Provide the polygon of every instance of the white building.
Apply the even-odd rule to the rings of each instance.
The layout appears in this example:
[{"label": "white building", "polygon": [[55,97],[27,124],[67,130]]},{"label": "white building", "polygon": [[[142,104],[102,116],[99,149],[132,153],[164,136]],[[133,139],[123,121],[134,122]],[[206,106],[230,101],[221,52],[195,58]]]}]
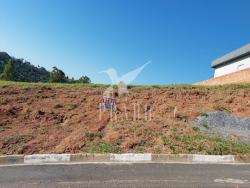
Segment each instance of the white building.
[{"label": "white building", "polygon": [[225,75],[231,73],[248,68],[250,68],[250,44],[248,44],[244,46],[221,57],[213,61],[211,66],[215,69],[214,76],[215,77],[217,77]]}]

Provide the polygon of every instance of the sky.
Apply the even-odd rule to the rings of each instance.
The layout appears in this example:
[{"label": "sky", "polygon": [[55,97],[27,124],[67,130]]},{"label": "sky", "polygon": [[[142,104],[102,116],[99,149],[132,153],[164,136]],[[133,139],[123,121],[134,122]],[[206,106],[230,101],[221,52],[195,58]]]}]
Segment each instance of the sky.
[{"label": "sky", "polygon": [[120,76],[142,65],[147,62],[151,61],[132,84],[188,84],[207,79],[213,77],[213,70],[210,65],[211,61],[237,48],[250,42],[250,0],[0,0],[0,51],[4,51],[17,58],[23,58],[35,65],[42,66],[51,71],[53,66],[63,70],[70,77],[78,78],[83,75],[89,76],[94,83],[110,83],[109,77],[104,73],[99,72],[110,68],[115,68]]}]

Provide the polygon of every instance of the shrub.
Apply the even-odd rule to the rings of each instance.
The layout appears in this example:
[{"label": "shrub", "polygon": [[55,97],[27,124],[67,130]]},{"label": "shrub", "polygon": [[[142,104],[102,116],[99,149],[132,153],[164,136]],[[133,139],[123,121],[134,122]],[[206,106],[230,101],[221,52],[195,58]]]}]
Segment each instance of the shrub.
[{"label": "shrub", "polygon": [[84,76],[80,77],[80,79],[76,82],[81,83],[91,83],[91,81],[89,77],[87,76]]},{"label": "shrub", "polygon": [[5,65],[3,73],[0,75],[0,79],[8,81],[14,81],[15,76],[14,75],[14,64],[12,59],[10,59],[6,65]]},{"label": "shrub", "polygon": [[63,83],[67,81],[67,79],[64,72],[56,67],[53,67],[53,69],[51,73],[50,72],[50,76],[49,81],[55,83]]}]

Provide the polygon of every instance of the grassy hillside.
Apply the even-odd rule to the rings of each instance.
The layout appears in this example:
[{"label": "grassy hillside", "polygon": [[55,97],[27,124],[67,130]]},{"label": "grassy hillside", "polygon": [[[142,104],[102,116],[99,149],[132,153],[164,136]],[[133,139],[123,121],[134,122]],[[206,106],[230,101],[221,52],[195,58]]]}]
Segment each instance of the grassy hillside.
[{"label": "grassy hillside", "polygon": [[[207,112],[217,110],[226,110],[233,114],[245,117],[250,117],[250,98],[249,85],[232,85],[212,87],[204,87],[187,85],[153,86],[129,86],[129,93],[127,102],[122,96],[117,98],[118,111],[110,116],[110,111],[103,112],[101,118],[99,112],[99,103],[102,102],[102,95],[107,87],[106,85],[84,84],[25,83],[17,82],[6,82],[0,81],[0,154],[7,154],[55,153],[100,152],[141,152],[164,153],[190,153],[213,154],[243,154],[250,153],[250,146],[239,142],[233,138],[226,140],[218,138],[209,137],[200,133],[198,129],[192,127],[193,123],[198,116]],[[139,105],[140,110],[134,119],[134,104]],[[124,106],[126,106],[127,112],[127,118],[125,114]],[[144,115],[150,111],[151,117]],[[174,117],[175,108],[176,112]]]}]

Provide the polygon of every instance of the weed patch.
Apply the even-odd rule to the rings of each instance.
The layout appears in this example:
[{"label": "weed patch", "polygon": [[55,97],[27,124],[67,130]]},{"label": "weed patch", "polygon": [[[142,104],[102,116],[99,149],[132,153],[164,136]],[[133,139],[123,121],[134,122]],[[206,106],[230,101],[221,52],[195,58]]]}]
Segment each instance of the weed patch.
[{"label": "weed patch", "polygon": [[94,138],[102,138],[103,134],[100,132],[87,132],[86,131],[85,136],[89,141],[92,141],[96,139]]},{"label": "weed patch", "polygon": [[59,104],[57,104],[53,107],[56,109],[61,108],[63,108],[63,105]]},{"label": "weed patch", "polygon": [[165,146],[171,149],[174,154],[178,153],[182,153],[193,154],[197,153],[213,155],[242,154],[249,154],[250,152],[250,145],[249,145],[242,143],[231,141],[224,140],[222,139],[209,137],[201,134],[191,135],[185,135],[179,136],[175,134],[173,135],[168,136],[170,137],[163,136],[162,138],[164,145]]},{"label": "weed patch", "polygon": [[2,99],[1,97],[0,101],[0,105],[5,105],[9,103],[10,101],[7,99]]},{"label": "weed patch", "polygon": [[89,147],[88,152],[93,153],[119,153],[121,152],[121,148],[117,145],[113,145],[108,143],[100,143],[96,145],[94,145]]},{"label": "weed patch", "polygon": [[8,148],[11,147],[14,152],[15,150],[15,153],[21,154],[23,153],[26,148],[27,150],[27,143],[33,139],[34,137],[31,135],[15,135],[11,136],[3,138],[1,142],[2,142],[2,152],[6,154],[7,154],[4,148]]},{"label": "weed patch", "polygon": [[231,110],[228,108],[224,106],[220,105],[216,105],[212,108],[216,111],[221,111],[229,113],[231,113]]},{"label": "weed patch", "polygon": [[205,112],[203,112],[199,115],[203,117],[208,117],[208,114]]}]

